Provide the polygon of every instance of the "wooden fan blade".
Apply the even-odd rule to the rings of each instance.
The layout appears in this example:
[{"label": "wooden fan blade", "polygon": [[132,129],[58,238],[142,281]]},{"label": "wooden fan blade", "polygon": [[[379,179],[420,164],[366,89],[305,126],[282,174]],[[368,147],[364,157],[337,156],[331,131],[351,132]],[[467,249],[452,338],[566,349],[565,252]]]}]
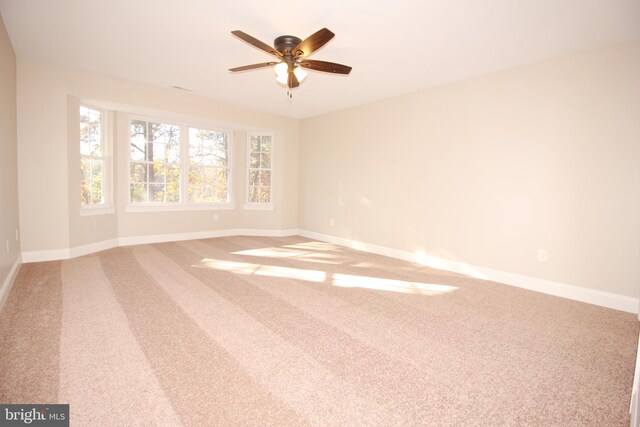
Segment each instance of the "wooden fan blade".
[{"label": "wooden fan blade", "polygon": [[300,62],[300,66],[317,71],[339,74],[349,74],[352,69],[352,67],[340,64],[330,62],[315,60],[304,60]]},{"label": "wooden fan blade", "polygon": [[279,63],[277,62],[268,62],[264,63],[254,64],[242,66],[229,69],[229,71],[234,72],[244,71],[249,70],[267,67],[273,66]]},{"label": "wooden fan blade", "polygon": [[328,28],[323,28],[310,36],[295,47],[292,51],[293,55],[297,57],[307,57],[330,41],[334,37],[334,33],[327,29]]},{"label": "wooden fan blade", "polygon": [[299,86],[299,82],[293,71],[290,71],[288,74],[288,87],[290,88],[294,88]]},{"label": "wooden fan blade", "polygon": [[230,31],[231,33],[244,41],[261,50],[265,52],[278,58],[282,55],[278,52],[277,52],[275,48],[239,30]]}]

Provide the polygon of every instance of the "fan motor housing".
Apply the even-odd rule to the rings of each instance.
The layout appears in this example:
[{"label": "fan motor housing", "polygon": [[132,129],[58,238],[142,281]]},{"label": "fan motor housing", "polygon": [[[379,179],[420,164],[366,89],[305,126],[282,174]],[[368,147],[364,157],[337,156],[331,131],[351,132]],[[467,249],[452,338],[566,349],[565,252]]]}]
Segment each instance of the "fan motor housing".
[{"label": "fan motor housing", "polygon": [[281,53],[287,52],[291,52],[296,46],[300,44],[302,40],[297,37],[289,35],[278,36],[274,41],[274,45],[275,49]]}]

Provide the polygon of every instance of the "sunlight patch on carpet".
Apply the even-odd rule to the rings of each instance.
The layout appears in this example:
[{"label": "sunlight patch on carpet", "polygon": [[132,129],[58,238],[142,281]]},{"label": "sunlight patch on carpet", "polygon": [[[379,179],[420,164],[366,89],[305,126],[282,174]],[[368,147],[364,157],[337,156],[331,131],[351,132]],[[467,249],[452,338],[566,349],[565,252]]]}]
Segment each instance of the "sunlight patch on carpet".
[{"label": "sunlight patch on carpet", "polygon": [[268,247],[266,248],[252,249],[233,252],[234,255],[239,255],[272,258],[294,258],[297,260],[319,263],[330,264],[340,264],[344,261],[344,257],[328,253],[318,253],[314,251],[304,250],[298,250],[280,247]]},{"label": "sunlight patch on carpet", "polygon": [[326,279],[326,273],[322,271],[293,268],[231,261],[204,258],[197,264],[192,267],[207,268],[218,270],[227,271],[238,274],[264,276],[292,279],[315,282],[324,282]]},{"label": "sunlight patch on carpet", "polygon": [[448,285],[423,283],[372,277],[342,274],[333,274],[333,285],[340,287],[355,287],[367,289],[388,291],[395,292],[413,294],[434,296],[449,293],[455,291],[457,287]]}]

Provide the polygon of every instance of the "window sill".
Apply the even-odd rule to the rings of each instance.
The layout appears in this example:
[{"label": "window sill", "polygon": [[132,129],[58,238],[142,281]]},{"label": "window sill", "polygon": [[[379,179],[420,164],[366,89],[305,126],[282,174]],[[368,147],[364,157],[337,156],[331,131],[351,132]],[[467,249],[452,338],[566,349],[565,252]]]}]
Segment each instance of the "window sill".
[{"label": "window sill", "polygon": [[271,203],[246,203],[244,204],[243,205],[243,209],[248,210],[273,210],[273,204]]},{"label": "window sill", "polygon": [[83,207],[78,210],[80,216],[89,216],[100,215],[113,214],[116,210],[115,206],[91,206],[89,207]]},{"label": "window sill", "polygon": [[200,211],[205,210],[210,211],[227,210],[231,210],[235,209],[235,204],[231,203],[226,203],[224,204],[178,204],[174,205],[160,204],[150,204],[128,205],[125,210],[132,213],[139,212],[160,212],[183,211]]}]

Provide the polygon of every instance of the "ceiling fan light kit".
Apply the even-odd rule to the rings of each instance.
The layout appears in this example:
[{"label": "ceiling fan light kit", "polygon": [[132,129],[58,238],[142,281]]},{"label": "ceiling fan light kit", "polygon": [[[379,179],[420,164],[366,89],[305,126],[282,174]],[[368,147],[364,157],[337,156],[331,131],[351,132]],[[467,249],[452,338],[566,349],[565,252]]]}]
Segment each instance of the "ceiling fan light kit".
[{"label": "ceiling fan light kit", "polygon": [[304,40],[294,36],[288,35],[279,36],[274,41],[273,47],[239,30],[231,31],[234,35],[255,47],[277,58],[279,62],[270,62],[255,64],[232,68],[228,71],[236,72],[274,66],[277,82],[286,86],[290,89],[297,87],[306,78],[307,73],[303,68],[324,72],[348,75],[352,68],[341,64],[307,59],[307,57],[330,41],[335,36],[330,30],[323,28]]},{"label": "ceiling fan light kit", "polygon": [[[275,73],[277,82],[287,86],[288,81],[289,65],[285,62],[281,62],[276,64],[274,68]],[[308,73],[298,66],[294,68],[293,72],[298,81],[298,82],[302,82],[306,77]]]}]

